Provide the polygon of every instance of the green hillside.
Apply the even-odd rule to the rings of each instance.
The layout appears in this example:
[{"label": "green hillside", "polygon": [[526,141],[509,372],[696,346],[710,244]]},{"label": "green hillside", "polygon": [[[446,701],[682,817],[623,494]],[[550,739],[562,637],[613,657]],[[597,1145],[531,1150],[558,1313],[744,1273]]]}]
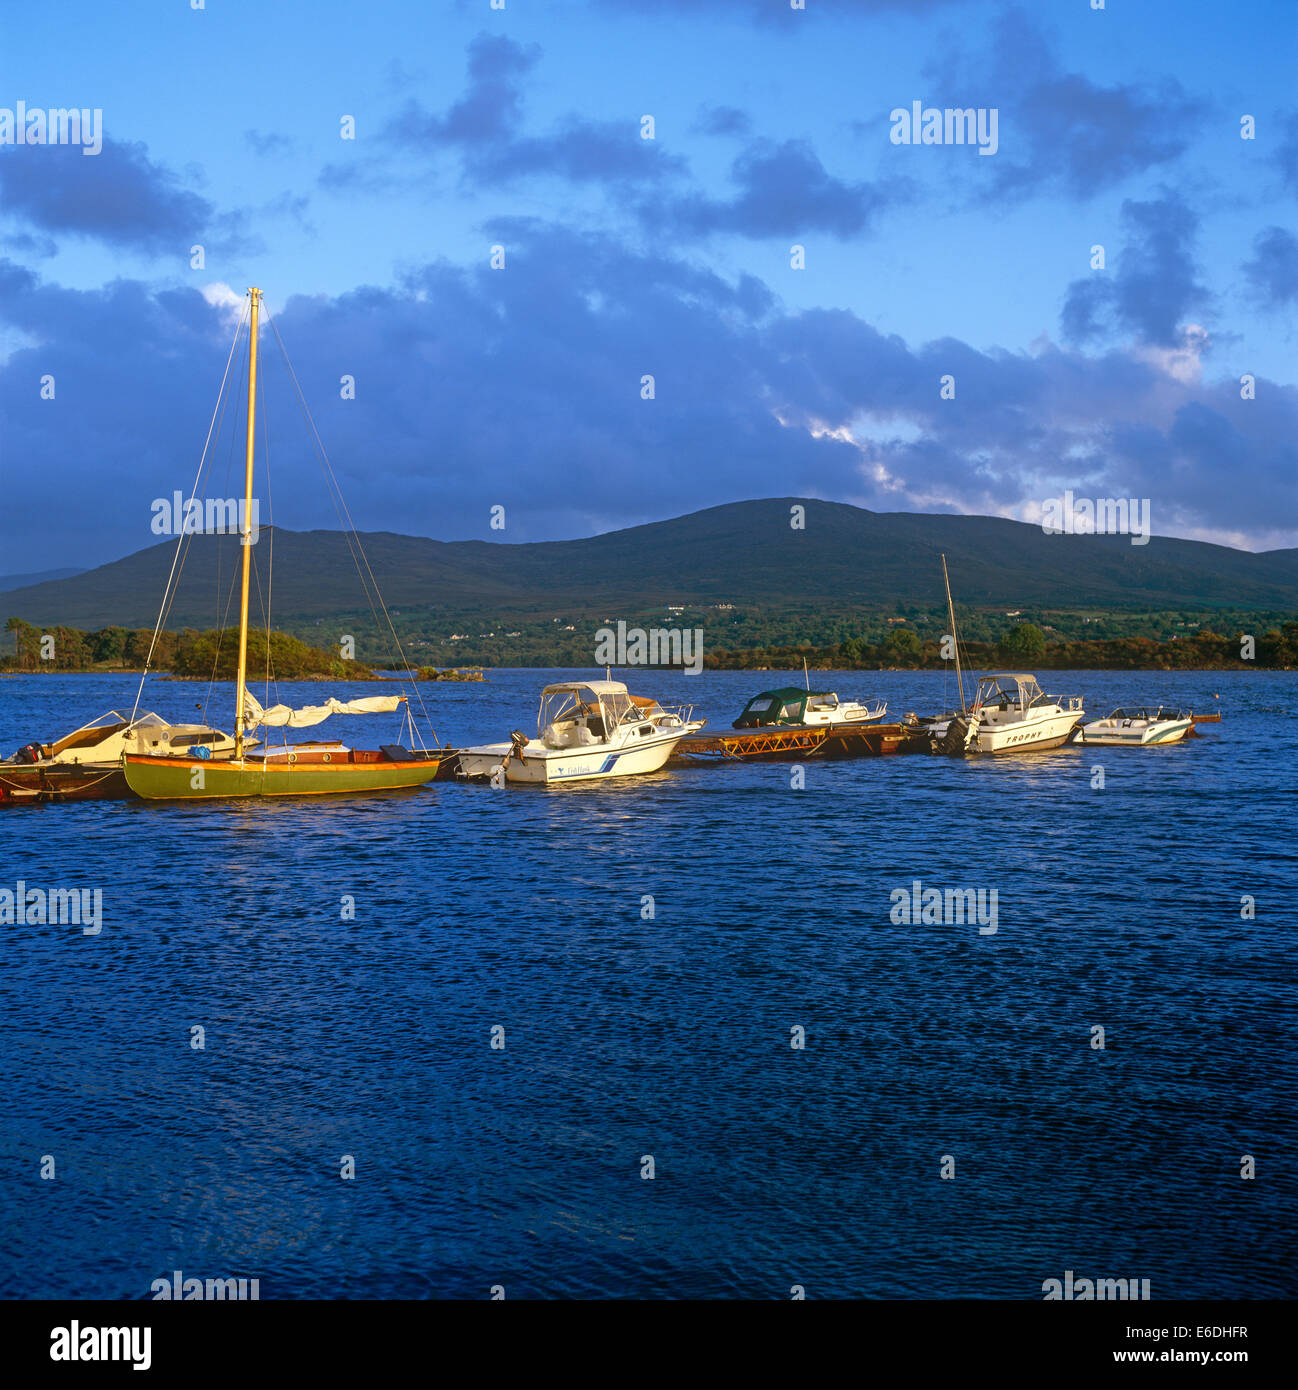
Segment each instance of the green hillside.
[{"label": "green hillside", "polygon": [[[799,499],[769,499],[731,504],[583,540],[522,544],[448,542],[384,533],[365,534],[361,541],[388,606],[403,615],[402,628],[418,631],[417,614],[474,622],[543,621],[557,615],[629,616],[673,605],[741,605],[774,614],[879,613],[909,606],[930,610],[942,601],[939,555],[946,552],[957,601],[972,608],[1037,608],[1143,612],[1174,609],[1298,611],[1298,550],[1254,554],[1200,542],[1160,538],[1136,547],[1124,536],[1047,536],[1036,526],[988,517],[870,512],[843,504],[805,500],[806,529],[790,528],[790,509]],[[369,612],[345,532],[263,531],[255,552],[254,612],[266,586],[266,564],[274,553],[273,617],[278,627],[301,630]],[[168,541],[80,575],[5,593],[4,612],[39,625],[152,627],[175,547]],[[210,628],[228,621],[240,557],[235,536],[194,536],[167,626]]]}]

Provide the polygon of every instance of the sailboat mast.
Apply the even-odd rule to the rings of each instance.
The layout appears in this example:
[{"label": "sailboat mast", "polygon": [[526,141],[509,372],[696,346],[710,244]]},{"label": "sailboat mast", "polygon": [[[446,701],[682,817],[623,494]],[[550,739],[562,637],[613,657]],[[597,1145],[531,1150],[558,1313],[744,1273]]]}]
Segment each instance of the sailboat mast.
[{"label": "sailboat mast", "polygon": [[241,521],[242,568],[235,724],[235,760],[242,760],[244,753],[245,697],[247,662],[247,642],[251,552],[250,531],[252,509],[258,333],[260,289],[250,288],[251,303],[245,489],[245,504]]},{"label": "sailboat mast", "polygon": [[941,554],[942,564],[954,652],[955,663],[960,699],[960,710],[962,714],[966,712],[966,708],[959,652],[959,645],[945,556]]}]

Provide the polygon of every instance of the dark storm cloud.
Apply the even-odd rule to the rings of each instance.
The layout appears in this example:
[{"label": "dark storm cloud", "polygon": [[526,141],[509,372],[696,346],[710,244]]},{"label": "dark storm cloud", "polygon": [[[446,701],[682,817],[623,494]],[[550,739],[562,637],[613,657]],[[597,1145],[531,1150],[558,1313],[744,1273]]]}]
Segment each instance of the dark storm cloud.
[{"label": "dark storm cloud", "polygon": [[1256,235],[1253,245],[1253,257],[1242,266],[1247,279],[1264,307],[1279,307],[1298,300],[1298,237],[1284,228],[1272,225]]},{"label": "dark storm cloud", "polygon": [[1276,123],[1279,133],[1272,161],[1282,179],[1287,192],[1298,197],[1298,111],[1290,111],[1279,117]]},{"label": "dark storm cloud", "polygon": [[295,142],[284,134],[277,132],[263,132],[249,128],[244,135],[245,143],[258,155],[264,157],[273,157],[288,156],[295,151]]},{"label": "dark storm cloud", "polygon": [[430,112],[412,100],[390,127],[391,133],[411,143],[438,142],[469,146],[508,139],[520,120],[522,103],[522,80],[536,65],[542,53],[537,45],[522,45],[506,37],[481,34],[469,43],[467,51],[468,84],[465,93],[441,115]]},{"label": "dark storm cloud", "polygon": [[[656,8],[673,12],[687,12],[695,17],[706,14],[755,22],[795,25],[825,17],[840,19],[857,19],[901,13],[927,15],[936,11],[971,4],[974,0],[807,0],[804,8],[794,9],[787,0],[656,0]],[[590,7],[604,13],[626,13],[641,17],[644,13],[644,0],[586,0]]]},{"label": "dark storm cloud", "polygon": [[[543,136],[519,136],[523,120],[523,81],[540,60],[541,50],[535,45],[524,46],[505,37],[481,35],[468,46],[468,83],[462,96],[440,114],[411,99],[387,125],[385,135],[408,151],[433,156],[448,148],[459,155],[464,178],[478,185],[500,184],[530,176],[556,176],[575,183],[651,182],[684,168],[681,158],[664,153],[656,141],[642,138],[638,115],[619,122],[569,115]],[[332,186],[351,180],[344,170],[332,165],[323,178]]]},{"label": "dark storm cloud", "polygon": [[[531,221],[509,220],[485,228],[507,250],[505,270],[427,264],[394,287],[290,300],[276,318],[360,527],[489,540],[489,507],[505,505],[511,541],[590,533],[740,498],[797,494],[838,498],[884,509],[1001,512],[1073,484],[1083,496],[1153,496],[1169,526],[1233,528],[1256,535],[1296,509],[1298,391],[1260,380],[1256,401],[1240,401],[1237,382],[1211,386],[1173,376],[1154,359],[1123,351],[985,352],[953,338],[912,345],[844,310],[789,313],[756,277],[726,278],[665,252],[636,253],[614,242]],[[7,460],[7,502],[17,515],[38,514],[57,493],[66,545],[94,563],[151,542],[149,501],[189,486],[229,347],[229,315],[190,289],[156,293],[124,280],[98,291],[68,291],[0,261],[0,319],[28,340],[0,369]],[[296,529],[336,525],[268,336],[263,401],[275,465],[276,521]],[[211,495],[228,495],[228,441],[223,439]],[[40,401],[38,383],[47,372],[57,380],[57,400]],[[356,399],[339,398],[342,375],[355,377]],[[955,378],[956,399],[941,399],[942,376]],[[40,568],[33,557],[15,557],[12,568]],[[645,376],[654,377],[654,399],[643,399]]]},{"label": "dark storm cloud", "polygon": [[647,204],[642,213],[647,224],[693,234],[730,233],[747,237],[782,236],[821,232],[844,239],[870,228],[879,212],[906,198],[909,186],[899,178],[885,183],[845,182],[827,171],[811,146],[803,140],[789,140],[778,144],[761,139],[752,143],[734,160],[730,175],[736,191],[729,197],[716,198],[697,192],[662,203]]},{"label": "dark storm cloud", "polygon": [[737,136],[747,134],[751,128],[751,121],[747,113],[737,108],[725,106],[709,106],[701,109],[692,129],[696,133],[714,136]]},{"label": "dark storm cloud", "polygon": [[177,175],[149,158],[144,144],[105,139],[100,154],[86,157],[76,145],[49,145],[7,150],[0,157],[0,212],[19,218],[32,228],[55,235],[74,235],[97,239],[110,245],[156,253],[188,254],[189,247],[214,225],[214,209],[206,199],[184,187]]},{"label": "dark storm cloud", "polygon": [[999,110],[999,149],[995,156],[973,162],[972,174],[980,180],[980,196],[991,201],[1054,193],[1084,200],[1176,160],[1188,148],[1206,106],[1172,77],[1105,85],[1064,67],[1033,14],[1014,8],[994,26],[989,52],[982,54],[963,45],[925,69],[929,84],[922,97],[927,106],[993,107]]},{"label": "dark storm cloud", "polygon": [[1064,334],[1072,342],[1088,342],[1115,331],[1132,335],[1144,342],[1168,347],[1180,344],[1185,313],[1208,304],[1209,292],[1197,279],[1194,245],[1199,219],[1179,196],[1170,193],[1155,201],[1124,201],[1121,211],[1124,245],[1115,254],[1111,247],[1106,267],[1070,284],[1061,317]]}]

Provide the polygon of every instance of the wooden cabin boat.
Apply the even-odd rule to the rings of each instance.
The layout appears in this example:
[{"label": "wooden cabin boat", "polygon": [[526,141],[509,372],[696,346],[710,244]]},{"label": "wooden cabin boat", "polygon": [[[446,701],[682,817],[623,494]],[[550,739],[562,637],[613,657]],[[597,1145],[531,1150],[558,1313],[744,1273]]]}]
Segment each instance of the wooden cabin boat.
[{"label": "wooden cabin boat", "polygon": [[234,750],[234,738],[205,724],[169,723],[152,711],[131,715],[113,709],[51,744],[29,743],[8,760],[0,761],[0,806],[79,800],[124,798],[132,795],[122,765],[123,753],[213,758],[229,757]]}]

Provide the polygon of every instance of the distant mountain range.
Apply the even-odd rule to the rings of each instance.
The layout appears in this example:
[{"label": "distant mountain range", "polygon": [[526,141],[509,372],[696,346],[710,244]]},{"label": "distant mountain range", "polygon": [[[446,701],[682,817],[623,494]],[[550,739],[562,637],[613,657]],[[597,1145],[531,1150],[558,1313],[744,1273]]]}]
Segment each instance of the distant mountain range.
[{"label": "distant mountain range", "polygon": [[[366,556],[389,608],[468,614],[538,616],[579,609],[612,615],[670,604],[745,604],[787,609],[884,610],[903,605],[935,606],[943,600],[939,555],[946,553],[956,602],[976,607],[1094,607],[1115,610],[1257,608],[1298,611],[1298,549],[1253,553],[1196,541],[1156,537],[1136,546],[1125,536],[1047,536],[1039,526],[990,517],[873,512],[842,504],[790,498],[734,503],[586,539],[532,543],[444,542],[383,532],[361,535]],[[12,588],[0,602],[4,613],[42,625],[152,627],[175,550],[171,540],[89,571]],[[263,530],[253,555],[262,592],[274,548],[273,616],[278,627],[367,611],[345,532]],[[233,536],[194,536],[167,626],[215,627],[235,611],[238,546]],[[791,507],[805,507],[805,530],[790,527]]]},{"label": "distant mountain range", "polygon": [[0,592],[35,586],[50,581],[54,581],[86,573],[82,568],[63,568],[36,572],[13,574],[0,576]]}]

